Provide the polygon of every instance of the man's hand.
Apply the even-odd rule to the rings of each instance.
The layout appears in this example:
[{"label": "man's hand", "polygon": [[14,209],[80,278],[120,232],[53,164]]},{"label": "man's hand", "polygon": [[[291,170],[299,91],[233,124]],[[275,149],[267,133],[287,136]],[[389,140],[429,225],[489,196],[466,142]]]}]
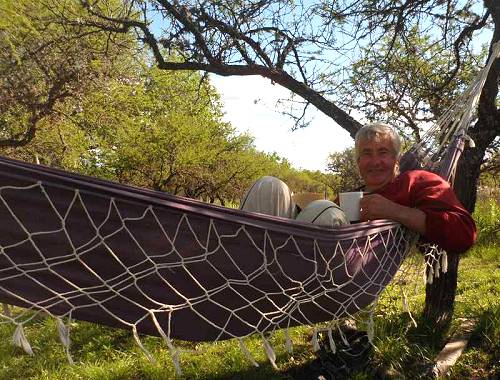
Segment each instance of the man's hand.
[{"label": "man's hand", "polygon": [[424,235],[426,231],[426,214],[422,211],[416,208],[413,208],[400,205],[378,194],[372,194],[368,195],[364,195],[360,202],[360,221],[366,221],[378,219],[388,219],[396,221],[402,224],[408,228],[422,235]]},{"label": "man's hand", "polygon": [[395,220],[395,216],[397,215],[400,205],[380,195],[376,194],[372,194],[368,195],[364,195],[360,202],[360,220],[365,221],[379,219],[391,219]]}]

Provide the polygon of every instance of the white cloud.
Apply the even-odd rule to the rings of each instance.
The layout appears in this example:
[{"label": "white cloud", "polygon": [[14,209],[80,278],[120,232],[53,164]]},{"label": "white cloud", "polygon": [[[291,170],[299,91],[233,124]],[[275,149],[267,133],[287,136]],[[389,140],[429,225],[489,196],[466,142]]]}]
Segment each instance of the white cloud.
[{"label": "white cloud", "polygon": [[228,77],[212,76],[212,82],[221,95],[225,113],[225,119],[240,131],[248,131],[255,139],[256,147],[260,150],[267,152],[276,152],[281,156],[286,158],[297,168],[325,171],[328,153],[340,151],[354,144],[347,132],[332,120],[318,111],[312,111],[310,115],[313,119],[308,127],[292,132],[293,120],[289,117],[279,112],[276,103],[279,99],[287,99],[290,95],[289,91],[278,85],[274,85],[267,79],[258,76],[244,77]]}]

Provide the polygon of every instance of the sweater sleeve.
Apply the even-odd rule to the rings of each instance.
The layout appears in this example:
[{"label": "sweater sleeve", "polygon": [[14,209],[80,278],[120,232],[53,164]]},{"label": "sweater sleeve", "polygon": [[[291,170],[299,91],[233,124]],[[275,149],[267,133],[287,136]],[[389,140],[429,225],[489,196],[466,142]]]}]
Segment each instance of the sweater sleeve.
[{"label": "sweater sleeve", "polygon": [[414,207],[423,211],[426,215],[426,230],[423,237],[425,241],[438,245],[449,253],[460,253],[464,252],[472,246],[476,239],[476,226],[470,214],[461,204],[447,182],[437,175],[429,172],[422,171],[418,171],[412,182],[410,192],[411,202]]}]

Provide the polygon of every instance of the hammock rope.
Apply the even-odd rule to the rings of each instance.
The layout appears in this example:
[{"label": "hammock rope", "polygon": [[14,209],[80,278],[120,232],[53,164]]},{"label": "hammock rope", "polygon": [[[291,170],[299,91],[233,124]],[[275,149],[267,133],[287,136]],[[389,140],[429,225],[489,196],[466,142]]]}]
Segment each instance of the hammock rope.
[{"label": "hammock rope", "polygon": [[[332,229],[266,215],[258,215],[61,171],[0,157],[0,302],[23,307],[14,313],[9,311],[2,313],[0,323],[16,323],[15,343],[33,354],[22,327],[41,311],[58,318],[59,333],[69,358],[70,336],[61,318],[83,320],[132,330],[138,344],[150,359],[154,360],[140,341],[139,333],[160,336],[167,342],[176,370],[180,373],[179,352],[171,340],[211,341],[238,338],[244,354],[251,357],[241,338],[260,333],[268,359],[275,365],[275,352],[264,334],[294,326],[336,320],[350,316],[372,303],[397,273],[417,235],[397,223],[381,220]],[[445,150],[445,140],[464,138],[485,79],[494,58],[500,55],[500,44],[496,44],[491,59],[456,108],[452,108],[444,117],[446,128],[433,127],[412,151],[409,158],[445,160],[443,167],[455,166],[462,146],[450,144]],[[331,348],[335,349],[330,327],[328,332]],[[445,159],[451,149],[452,160]],[[312,340],[318,342],[316,329]]]}]

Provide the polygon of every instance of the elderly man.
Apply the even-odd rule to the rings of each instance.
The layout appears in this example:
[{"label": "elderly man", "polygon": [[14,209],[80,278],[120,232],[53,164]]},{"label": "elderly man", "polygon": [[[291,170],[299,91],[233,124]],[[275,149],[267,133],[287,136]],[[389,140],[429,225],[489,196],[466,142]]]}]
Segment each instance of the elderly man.
[{"label": "elderly man", "polygon": [[390,219],[398,222],[421,235],[427,243],[437,244],[442,248],[451,253],[462,253],[472,246],[476,238],[476,230],[474,222],[471,216],[460,203],[448,183],[438,175],[424,170],[417,170],[409,171],[399,174],[400,142],[399,136],[391,126],[380,123],[366,125],[360,129],[355,138],[355,146],[359,171],[365,183],[365,194],[360,203],[361,210],[360,215],[362,221],[377,219]]},{"label": "elderly man", "polygon": [[[388,124],[376,123],[367,125],[360,129],[355,138],[355,146],[359,171],[365,183],[364,191],[366,192],[360,203],[361,210],[360,215],[362,222],[377,219],[390,219],[398,222],[421,235],[426,242],[437,244],[450,253],[461,253],[471,247],[476,238],[476,229],[473,219],[460,203],[448,183],[438,175],[424,170],[414,170],[399,174],[400,138],[396,131]],[[240,208],[244,210],[307,221],[333,227],[348,223],[344,213],[332,202],[321,219],[307,220],[308,207],[315,207],[314,203],[309,205],[297,215],[291,192],[285,183],[274,177],[266,176],[255,182],[242,200]]]}]

